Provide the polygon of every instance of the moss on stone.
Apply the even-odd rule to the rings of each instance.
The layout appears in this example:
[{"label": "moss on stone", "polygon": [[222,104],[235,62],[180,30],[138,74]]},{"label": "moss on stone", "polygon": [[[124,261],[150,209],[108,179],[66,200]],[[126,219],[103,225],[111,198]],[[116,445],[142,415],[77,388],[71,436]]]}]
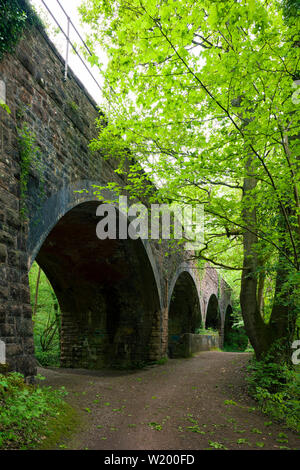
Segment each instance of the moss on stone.
[{"label": "moss on stone", "polygon": [[82,421],[77,411],[67,403],[64,403],[61,408],[61,412],[58,416],[50,418],[48,422],[48,430],[47,435],[37,447],[37,450],[54,450],[59,449],[62,445],[65,449],[65,445],[68,439],[70,439],[75,432],[82,426]]}]

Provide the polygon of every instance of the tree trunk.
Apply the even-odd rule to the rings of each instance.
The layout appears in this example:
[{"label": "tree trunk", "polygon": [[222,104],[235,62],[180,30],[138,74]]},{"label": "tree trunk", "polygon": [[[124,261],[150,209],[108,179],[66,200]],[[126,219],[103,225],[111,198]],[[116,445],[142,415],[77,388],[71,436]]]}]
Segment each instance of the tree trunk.
[{"label": "tree trunk", "polygon": [[258,304],[259,310],[261,314],[262,318],[264,318],[264,296],[265,278],[265,273],[262,271],[261,270],[259,274],[258,287],[258,294],[257,292],[258,298]]},{"label": "tree trunk", "polygon": [[[292,287],[289,281],[290,269],[287,265],[287,261],[281,256],[279,260],[279,266],[277,272],[273,306],[269,323],[267,325],[263,319],[261,309],[261,297],[262,285],[259,286],[259,281],[261,270],[261,266],[258,260],[256,249],[258,239],[255,234],[256,230],[256,213],[255,204],[249,204],[249,200],[253,201],[253,192],[257,183],[254,178],[248,177],[244,179],[243,206],[243,217],[244,223],[249,230],[245,230],[243,237],[244,256],[240,298],[242,313],[246,332],[255,351],[256,357],[259,360],[263,359],[268,353],[272,353],[270,360],[277,362],[282,362],[289,363],[291,360],[292,352],[291,347],[295,332],[295,328],[297,316],[297,308],[292,298]],[[251,158],[248,162],[248,167],[251,167]]]},{"label": "tree trunk", "polygon": [[[256,233],[257,223],[256,209],[254,204],[248,204],[254,197],[253,193],[257,184],[257,180],[252,177],[245,177],[243,189],[243,208],[242,213],[245,226],[249,229],[243,233],[243,241],[244,255],[240,297],[240,302],[245,329],[258,360],[260,360],[269,349],[271,341],[267,326],[264,322],[260,310],[257,296],[258,290],[258,256],[255,248],[257,244],[258,240]],[[250,155],[245,169],[250,170],[252,162],[252,159]]]}]

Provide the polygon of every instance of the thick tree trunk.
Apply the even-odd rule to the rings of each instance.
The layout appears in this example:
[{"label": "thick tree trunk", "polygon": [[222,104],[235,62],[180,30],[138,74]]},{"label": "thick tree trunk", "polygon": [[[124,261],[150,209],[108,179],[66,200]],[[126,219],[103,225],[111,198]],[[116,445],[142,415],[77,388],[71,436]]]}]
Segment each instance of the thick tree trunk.
[{"label": "thick tree trunk", "polygon": [[[250,193],[255,189],[257,182],[254,178],[249,177],[244,179],[244,186],[243,197],[244,201],[243,208],[243,214],[244,224],[250,229],[244,231],[243,238],[244,256],[240,298],[241,308],[246,332],[254,349],[257,359],[261,359],[270,346],[270,338],[268,333],[268,329],[262,318],[260,311],[257,297],[258,287],[257,272],[258,274],[258,259],[255,247],[258,240],[256,234],[256,210],[248,201],[254,196]],[[248,164],[249,168],[251,164],[251,158],[249,158]]]},{"label": "thick tree trunk", "polygon": [[[248,229],[243,234],[244,257],[240,299],[241,306],[246,332],[254,349],[257,359],[262,360],[268,353],[272,353],[271,361],[289,363],[291,359],[292,353],[291,347],[295,332],[295,328],[297,316],[297,309],[292,299],[292,294],[289,279],[290,269],[286,266],[287,262],[282,256],[279,261],[279,267],[277,273],[273,307],[269,323],[267,325],[263,319],[261,309],[261,289],[259,289],[259,279],[261,271],[256,250],[258,240],[256,234],[256,213],[255,204],[249,204],[249,200],[253,200],[253,192],[257,183],[254,178],[245,178],[244,183],[244,187],[243,220]],[[251,158],[247,164],[251,167]]]},{"label": "thick tree trunk", "polygon": [[257,292],[258,300],[258,306],[262,317],[264,318],[264,297],[265,279],[265,273],[262,271],[261,270],[259,274],[258,285],[258,294]]}]

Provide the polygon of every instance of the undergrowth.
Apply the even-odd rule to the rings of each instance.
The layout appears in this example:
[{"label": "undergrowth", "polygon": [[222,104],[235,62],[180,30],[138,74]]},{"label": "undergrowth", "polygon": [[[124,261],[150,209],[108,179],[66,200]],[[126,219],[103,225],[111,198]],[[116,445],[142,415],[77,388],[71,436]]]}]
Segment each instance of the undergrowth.
[{"label": "undergrowth", "polygon": [[248,338],[245,332],[244,328],[233,328],[226,334],[225,338],[223,350],[227,352],[245,352],[248,346]]},{"label": "undergrowth", "polygon": [[41,351],[40,349],[36,349],[35,354],[35,356],[41,367],[60,367],[60,351],[56,349],[55,350],[45,351]]},{"label": "undergrowth", "polygon": [[39,448],[49,439],[53,437],[54,429],[51,423],[55,422],[55,433],[57,438],[59,438],[59,430],[65,434],[65,422],[67,419],[70,427],[71,417],[74,411],[63,400],[67,393],[63,387],[59,390],[54,390],[50,387],[44,387],[26,384],[22,375],[18,373],[10,373],[6,375],[0,374],[0,450],[21,449],[19,450]]},{"label": "undergrowth", "polygon": [[258,402],[260,409],[274,419],[284,423],[291,429],[298,432],[300,431],[300,369],[293,370],[286,365],[267,361],[259,361],[252,359],[248,368],[249,375],[246,379],[248,383],[250,395]]}]

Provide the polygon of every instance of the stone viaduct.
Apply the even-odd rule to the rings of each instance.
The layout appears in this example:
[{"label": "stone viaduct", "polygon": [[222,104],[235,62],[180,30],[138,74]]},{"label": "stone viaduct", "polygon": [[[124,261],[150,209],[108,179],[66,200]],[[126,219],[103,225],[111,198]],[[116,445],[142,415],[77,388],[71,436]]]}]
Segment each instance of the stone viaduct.
[{"label": "stone viaduct", "polygon": [[[0,340],[6,344],[6,358],[10,368],[31,377],[37,372],[34,351],[32,313],[28,280],[28,272],[35,259],[47,276],[57,296],[62,313],[61,362],[64,367],[86,367],[99,368],[116,364],[126,365],[157,360],[166,356],[173,340],[183,334],[193,334],[198,327],[205,324],[219,330],[222,343],[226,315],[230,319],[231,308],[230,289],[214,268],[207,266],[200,271],[185,250],[166,256],[166,247],[154,241],[130,240],[99,240],[96,236],[96,209],[100,203],[93,194],[93,184],[104,184],[109,181],[125,183],[114,171],[113,162],[89,150],[89,143],[97,134],[94,125],[99,110],[77,77],[70,70],[68,80],[64,81],[64,61],[43,30],[37,26],[30,26],[25,31],[13,54],[6,54],[0,63],[0,86],[2,98],[10,108],[10,114],[0,107]],[[24,151],[36,148],[38,157],[32,158],[28,174],[24,176]],[[20,137],[20,129],[27,129],[27,135],[34,135],[34,142],[26,146]],[[28,215],[25,221],[20,212],[25,202]],[[25,177],[27,185],[25,201],[21,188]],[[74,191],[87,189],[81,194]]]}]

